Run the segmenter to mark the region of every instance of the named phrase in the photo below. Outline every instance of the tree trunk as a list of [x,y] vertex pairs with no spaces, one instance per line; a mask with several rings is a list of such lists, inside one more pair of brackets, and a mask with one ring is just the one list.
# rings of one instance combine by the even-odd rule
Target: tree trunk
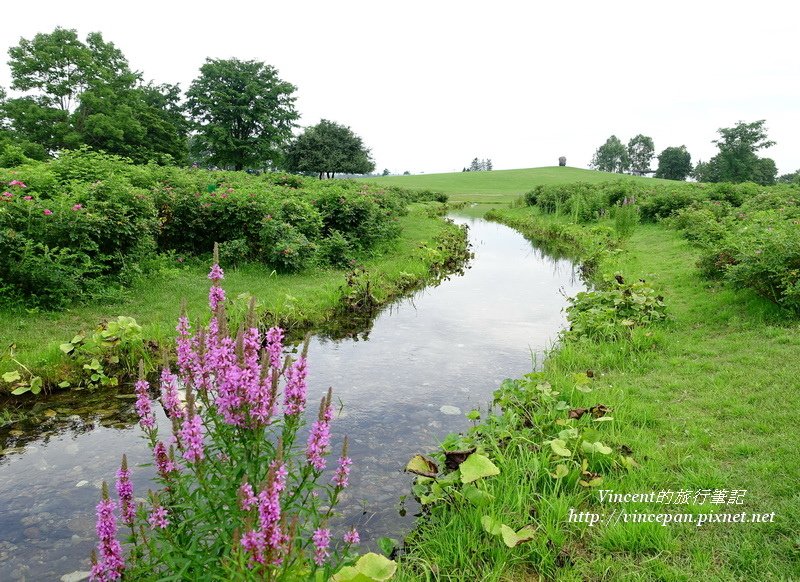
[[322,180],[323,178],[323,173],[321,170],[319,173],[319,179]]

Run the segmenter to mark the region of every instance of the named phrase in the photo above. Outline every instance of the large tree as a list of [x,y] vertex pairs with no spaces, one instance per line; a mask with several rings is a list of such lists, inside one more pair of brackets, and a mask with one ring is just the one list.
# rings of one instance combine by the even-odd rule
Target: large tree
[[638,174],[645,174],[651,172],[650,166],[654,153],[654,144],[652,138],[642,134],[638,134],[628,142],[627,151],[631,172]]
[[656,178],[684,181],[692,172],[691,156],[684,144],[683,145],[679,147],[668,147],[659,154],[658,159],[658,167],[655,174]]
[[336,173],[365,174],[374,170],[375,165],[370,156],[370,150],[364,146],[362,139],[353,132],[349,127],[323,119],[319,124],[309,127],[290,144],[286,151],[285,165],[288,171],[309,174],[317,174],[321,180],[325,176],[333,178]]
[[178,87],[143,85],[140,73],[132,71],[124,55],[113,43],[105,41],[99,32],[88,33],[85,43],[80,40],[75,30],[57,28],[51,33],[39,33],[31,40],[21,39],[19,45],[9,50],[12,88],[27,94],[3,103],[3,114],[8,118],[15,137],[20,141],[38,143],[50,153],[84,144],[115,154],[128,156],[138,162],[180,160],[185,158],[187,126],[180,106]]
[[710,181],[723,182],[740,182],[751,181],[761,184],[771,184],[775,182],[777,171],[774,161],[769,158],[759,158],[757,154],[759,150],[771,147],[775,142],[768,139],[764,119],[750,123],[739,122],[732,128],[719,128],[720,139],[712,141],[717,145],[719,152],[707,163],[709,167],[701,167],[700,173],[696,168],[695,172]]
[[207,154],[207,162],[223,167],[232,167],[238,171],[248,167],[262,168],[278,164],[284,147],[290,139],[295,122],[299,117],[295,109],[295,86],[280,79],[276,68],[259,61],[242,61],[238,59],[207,59],[187,93],[189,110],[196,124],[196,147]]
[[613,134],[595,153],[590,165],[595,169],[602,171],[611,172],[624,173],[629,167],[628,151],[624,144]]

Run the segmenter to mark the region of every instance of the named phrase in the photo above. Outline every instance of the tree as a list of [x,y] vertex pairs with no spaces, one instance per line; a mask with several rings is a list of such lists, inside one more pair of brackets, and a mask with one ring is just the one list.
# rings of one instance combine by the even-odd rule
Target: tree
[[590,164],[594,169],[601,171],[623,173],[628,169],[629,165],[628,152],[624,144],[613,134],[596,152]]
[[391,174],[390,170],[385,168],[382,173],[382,176],[389,176]]
[[285,165],[288,171],[309,174],[317,174],[321,180],[325,176],[333,178],[336,173],[365,174],[374,170],[375,165],[370,156],[370,151],[363,145],[363,141],[349,127],[323,119],[319,124],[309,127],[291,143],[286,150]]
[[493,167],[492,160],[487,158],[484,163],[484,167],[486,171],[492,171]]
[[56,28],[51,34],[36,34],[33,40],[21,39],[19,45],[9,50],[13,88],[31,93],[5,102],[3,110],[17,139],[22,142],[38,144],[51,154],[59,150],[79,147],[83,144],[115,154],[127,156],[138,162],[180,160],[185,158],[187,127],[179,101],[180,93],[177,86],[163,86],[143,85],[140,74],[131,70],[125,56],[113,43],[105,41],[99,32],[88,33],[85,43],[78,38],[76,31]]
[[668,147],[659,154],[658,159],[658,167],[655,174],[656,178],[684,181],[692,172],[691,156],[684,145],[677,147]]
[[789,184],[796,184],[800,185],[800,170],[797,170],[796,172],[784,174],[778,177],[777,180],[778,183]]
[[403,172],[404,177],[406,175],[410,175],[410,171],[407,171],[407,170]]
[[478,157],[474,158],[470,165],[468,169],[470,171],[480,171],[481,169],[481,164],[478,158],[476,158]]
[[299,116],[295,109],[295,86],[280,79],[276,68],[259,61],[243,61],[235,59],[207,59],[187,92],[187,104],[196,125],[198,148],[208,153],[208,163],[241,170],[247,167],[262,167],[279,164],[281,152],[292,136],[292,130]]
[[628,142],[627,152],[630,168],[633,173],[641,175],[651,172],[650,167],[651,162],[654,155],[654,144],[651,137],[639,134]]
[[760,120],[751,123],[739,122],[732,128],[720,128],[718,132],[722,138],[713,141],[720,151],[708,163],[709,167],[704,169],[704,175],[709,181],[722,182],[736,182],[752,181],[764,185],[774,183],[777,174],[777,170],[773,161],[768,158],[759,158],[756,152],[762,149],[771,147],[775,142],[767,139],[765,120]]

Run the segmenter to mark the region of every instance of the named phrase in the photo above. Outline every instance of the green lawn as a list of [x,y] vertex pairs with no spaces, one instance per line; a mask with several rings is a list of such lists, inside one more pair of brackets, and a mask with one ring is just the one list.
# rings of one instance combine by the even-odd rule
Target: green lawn
[[[622,179],[631,180],[655,180],[651,178],[646,178],[568,167],[549,167],[481,172],[467,172],[364,178],[375,184],[434,190],[448,194],[453,201],[467,201],[483,203],[510,202],[539,184],[554,184],[575,182],[579,181],[593,183]],[[657,182],[667,182],[662,179]]]

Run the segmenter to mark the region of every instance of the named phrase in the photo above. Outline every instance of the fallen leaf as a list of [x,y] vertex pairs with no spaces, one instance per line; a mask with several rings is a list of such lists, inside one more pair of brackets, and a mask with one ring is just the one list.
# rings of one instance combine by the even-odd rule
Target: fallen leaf
[[438,473],[438,467],[436,463],[423,455],[415,455],[408,463],[405,468],[405,471],[426,477],[435,477]]
[[568,418],[573,419],[579,419],[588,412],[588,408],[577,408],[569,410]]
[[597,404],[589,409],[589,412],[596,418],[604,416],[612,411],[612,409],[602,404]]

